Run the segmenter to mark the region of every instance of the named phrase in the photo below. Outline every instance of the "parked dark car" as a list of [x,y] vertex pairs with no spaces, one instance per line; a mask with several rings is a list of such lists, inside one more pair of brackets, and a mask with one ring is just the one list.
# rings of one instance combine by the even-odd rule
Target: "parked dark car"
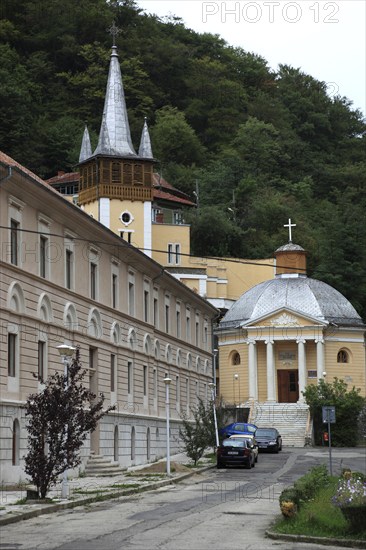
[[255,434],[255,438],[258,444],[259,450],[266,450],[271,451],[277,453],[282,450],[282,438],[277,429],[273,428],[257,428]]
[[217,449],[217,468],[223,468],[229,466],[243,466],[248,469],[255,466],[255,452],[249,441],[245,439],[224,439],[221,444]]
[[245,439],[250,442],[249,443],[254,452],[255,458],[255,463],[259,462],[258,461],[258,457],[259,451],[258,445],[254,437],[250,435],[244,434],[236,434],[231,436],[230,435],[229,439],[236,439],[234,438],[241,439]]
[[219,433],[221,437],[226,438],[230,437],[231,435],[240,434],[245,434],[254,436],[255,433],[258,427],[253,424],[251,424],[240,422],[236,422],[228,425],[220,429]]

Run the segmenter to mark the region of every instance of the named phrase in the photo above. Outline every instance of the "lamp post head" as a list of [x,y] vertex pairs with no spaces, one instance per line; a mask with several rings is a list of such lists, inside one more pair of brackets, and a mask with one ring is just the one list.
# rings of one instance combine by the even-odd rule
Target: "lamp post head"
[[322,374],[324,378],[325,378],[327,374],[324,370]]
[[207,385],[212,389],[213,389],[217,386],[212,382]]
[[234,377],[237,381],[239,378],[239,374],[234,374]]
[[172,380],[171,378],[167,377],[165,379],[164,377],[164,382],[167,386],[171,384]]
[[58,350],[61,357],[71,357],[75,351],[77,349],[74,347],[66,344],[62,344],[56,347]]

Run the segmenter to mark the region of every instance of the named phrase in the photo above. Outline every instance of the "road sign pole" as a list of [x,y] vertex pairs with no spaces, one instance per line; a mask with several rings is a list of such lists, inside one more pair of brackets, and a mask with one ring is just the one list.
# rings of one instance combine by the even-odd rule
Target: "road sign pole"
[[332,461],[331,444],[331,434],[330,423],[330,419],[328,415],[328,436],[329,454],[329,466],[330,476],[332,476]]

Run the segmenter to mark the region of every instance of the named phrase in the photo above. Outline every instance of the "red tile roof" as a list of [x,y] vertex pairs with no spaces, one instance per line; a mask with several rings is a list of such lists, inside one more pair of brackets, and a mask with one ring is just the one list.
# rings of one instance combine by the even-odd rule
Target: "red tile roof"
[[0,162],[8,166],[16,168],[25,174],[44,186],[48,189],[60,195],[58,191],[56,190],[45,181],[28,169],[1,151],[0,152]]
[[51,178],[46,180],[50,185],[54,183],[66,183],[75,181],[79,181],[80,176],[78,172],[70,172],[66,173],[60,173],[57,175]]
[[195,206],[195,203],[188,199],[176,196],[172,194],[158,189],[154,189],[153,192],[153,198],[156,199],[166,200],[172,202],[188,205],[186,206]]

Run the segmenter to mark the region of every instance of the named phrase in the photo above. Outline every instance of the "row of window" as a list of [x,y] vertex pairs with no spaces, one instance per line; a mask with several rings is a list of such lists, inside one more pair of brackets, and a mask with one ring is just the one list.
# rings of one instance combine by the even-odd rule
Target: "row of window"
[[[165,294],[164,299],[163,315],[161,320],[159,299],[160,295],[159,288],[154,286],[152,293],[150,280],[144,279],[143,283],[142,306],[142,318],[144,322],[153,324],[155,328],[160,329],[179,338],[183,337],[181,310],[181,305],[180,301],[175,302],[174,320],[170,294]],[[202,320],[199,313],[195,312],[194,331],[192,336],[191,310],[189,306],[185,306],[185,323],[184,330],[186,341],[191,342],[193,337],[193,343],[197,346],[203,345],[204,349],[208,349],[208,325],[207,320]],[[100,267],[99,262],[100,254],[97,249],[89,248],[89,296],[93,301],[98,301],[100,297],[100,288],[101,284],[105,285],[105,280],[101,281]],[[66,239],[64,251],[65,287],[70,290],[75,290],[75,256],[73,239]],[[50,249],[51,245],[48,233],[41,233],[39,237],[39,276],[46,279],[50,279]],[[118,263],[111,262],[111,278],[110,285],[111,307],[117,309],[122,306],[120,298],[120,279]],[[11,217],[10,224],[11,228],[10,251],[10,260],[12,264],[19,265],[19,257],[20,221]],[[136,295],[136,279],[134,271],[129,269],[127,287],[127,311],[130,316],[135,317],[137,312]],[[180,254],[180,244],[168,244],[168,263],[178,263]],[[42,223],[43,228],[47,225]]]
[[[337,363],[350,363],[350,352],[345,349],[340,349],[337,354]],[[232,365],[240,365],[241,361],[241,358],[239,353],[235,351],[231,353],[230,359]],[[285,352],[287,353],[279,352],[279,359],[283,360],[284,358],[294,360],[295,358],[295,353]]]

